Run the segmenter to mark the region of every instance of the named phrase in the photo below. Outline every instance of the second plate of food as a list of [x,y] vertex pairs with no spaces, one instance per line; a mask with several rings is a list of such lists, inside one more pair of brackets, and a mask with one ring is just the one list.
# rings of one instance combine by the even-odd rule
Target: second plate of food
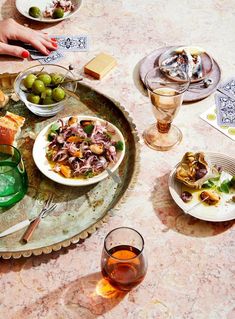
[[[181,74],[182,70],[186,72],[190,78],[192,83],[196,82],[201,81],[207,76],[211,73],[213,65],[213,61],[210,55],[203,49],[198,47],[185,46],[175,47],[171,48],[159,56],[159,65],[162,69],[170,78],[174,79],[181,80]],[[183,79],[186,77],[184,75]]]
[[[205,52],[202,56],[203,64],[201,76],[200,80],[195,78],[194,81],[199,83],[192,83],[184,94],[183,101],[186,102],[194,102],[205,98],[211,94],[215,91],[220,81],[221,75],[221,71],[219,66],[216,61],[212,58]],[[183,47],[181,46],[171,46],[169,47],[163,47],[156,50],[147,55],[141,62],[139,72],[141,80],[145,86],[145,77],[148,72],[154,68],[158,66],[162,65],[163,61],[169,59],[170,66],[170,70],[173,63],[172,72],[175,68],[174,63],[174,54],[176,50]],[[203,78],[211,80],[211,84],[207,87],[204,86]],[[197,73],[198,69],[196,67],[196,72],[198,75],[201,72]],[[185,59],[187,57],[184,55]]]
[[125,151],[125,143],[123,135],[118,128],[109,122],[99,118],[90,116],[72,116],[60,119],[46,126],[38,135],[34,144],[33,151],[33,157],[36,165],[43,174],[52,180],[63,185],[74,186],[84,186],[96,183],[104,179],[117,170],[124,157]]
[[184,212],[202,220],[217,222],[235,219],[235,159],[224,154],[216,153],[206,153],[200,152],[196,153],[188,152],[184,156],[180,163],[174,168],[170,174],[168,183],[171,196],[176,203]]
[[59,0],[42,0],[38,1],[34,0],[16,0],[16,7],[19,12],[24,16],[29,19],[41,22],[48,23],[53,23],[58,22],[71,17],[73,15],[80,9],[83,0],[67,0],[63,1]]

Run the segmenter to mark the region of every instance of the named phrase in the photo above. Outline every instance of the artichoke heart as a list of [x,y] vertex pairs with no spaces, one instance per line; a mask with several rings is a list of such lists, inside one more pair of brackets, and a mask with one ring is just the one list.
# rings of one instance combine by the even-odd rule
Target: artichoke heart
[[177,168],[176,173],[176,178],[177,180],[191,188],[200,189],[204,182],[208,179],[215,176],[217,172],[210,164],[205,158],[205,154],[202,152],[195,153],[191,152],[187,152],[184,156]]

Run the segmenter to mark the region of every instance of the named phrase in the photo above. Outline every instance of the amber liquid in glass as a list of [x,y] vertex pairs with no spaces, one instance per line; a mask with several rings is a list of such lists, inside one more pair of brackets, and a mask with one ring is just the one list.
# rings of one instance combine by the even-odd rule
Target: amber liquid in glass
[[183,96],[177,91],[172,88],[169,88],[166,87],[162,88],[158,88],[156,89],[152,92],[150,92],[150,96],[153,107],[153,111],[156,118],[158,122],[157,127],[159,132],[162,133],[166,133],[169,131],[171,123],[178,112],[181,105]]
[[103,276],[107,279],[112,286],[120,290],[128,291],[139,284],[143,279],[146,273],[144,257],[137,248],[127,245],[121,245],[110,249],[108,253],[111,257],[107,257],[106,262],[103,262],[102,267],[102,272]]

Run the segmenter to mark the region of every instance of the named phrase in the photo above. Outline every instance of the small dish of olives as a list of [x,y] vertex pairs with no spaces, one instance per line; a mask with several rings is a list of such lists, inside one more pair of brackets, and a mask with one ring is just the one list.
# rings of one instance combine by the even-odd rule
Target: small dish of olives
[[35,114],[39,116],[47,117],[52,116],[56,114],[63,109],[66,100],[70,92],[75,92],[77,85],[73,74],[70,70],[58,65],[51,65],[53,64],[44,66],[40,65],[31,67],[20,73],[17,77],[14,84],[14,88],[15,92],[19,97],[25,104],[28,109]]
[[65,0],[61,1],[53,0],[55,1],[49,0],[42,0],[38,1],[34,0],[16,0],[16,7],[19,12],[24,16],[32,20],[33,20],[45,23],[53,23],[58,22],[71,17],[73,15],[80,9],[83,0]]

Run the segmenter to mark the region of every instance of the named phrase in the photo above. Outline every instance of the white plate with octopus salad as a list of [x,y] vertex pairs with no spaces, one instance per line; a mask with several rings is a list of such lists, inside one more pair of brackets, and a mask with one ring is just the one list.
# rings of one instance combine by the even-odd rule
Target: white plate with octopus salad
[[125,153],[125,142],[122,134],[118,128],[109,122],[99,118],[90,116],[72,116],[60,119],[46,126],[38,135],[34,144],[33,151],[33,156],[35,163],[40,171],[46,176],[57,183],[70,186],[84,186],[99,182],[109,176],[107,169],[113,172],[118,168],[122,161]]

